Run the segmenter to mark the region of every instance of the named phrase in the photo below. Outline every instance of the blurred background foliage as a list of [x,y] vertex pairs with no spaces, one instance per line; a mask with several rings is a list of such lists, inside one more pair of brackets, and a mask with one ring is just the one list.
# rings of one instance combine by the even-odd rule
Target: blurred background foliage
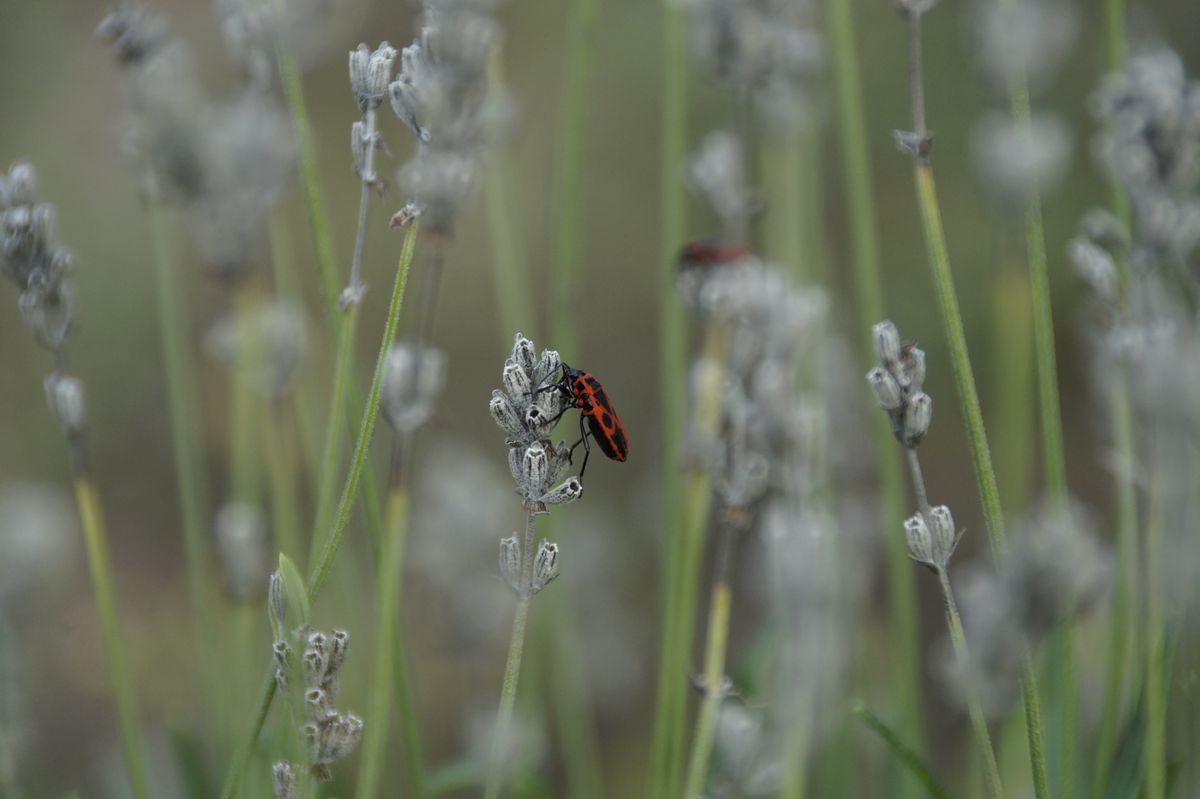
[[[79,321],[69,367],[87,383],[95,467],[109,516],[126,635],[153,754],[167,760],[168,731],[189,728],[198,709],[154,295],[150,240],[135,171],[121,153],[128,96],[108,48],[93,35],[104,10],[95,2],[0,0],[0,163],[26,158],[38,166],[42,196],[58,205],[62,237],[75,252]],[[601,376],[631,436],[628,464],[592,461],[586,500],[559,513],[563,576],[553,590],[567,591],[596,629],[583,629],[609,796],[637,796],[653,707],[660,531],[656,493],[661,471],[657,367],[659,155],[661,3],[611,0],[598,6],[584,182],[584,244],[571,311],[580,349],[563,357]],[[494,707],[510,619],[493,565],[495,539],[521,524],[519,504],[508,498],[502,442],[484,408],[516,331],[500,329],[494,300],[496,269],[481,196],[463,218],[448,264],[434,338],[449,356],[449,385],[418,457],[419,482],[404,614],[429,761],[450,761],[469,745],[473,717]],[[973,63],[964,2],[944,0],[926,24],[927,94],[951,256],[1006,504],[1019,507],[1038,490],[1033,378],[1012,375],[1013,347],[1032,347],[1029,337],[1008,332],[1029,314],[1020,217],[994,202],[972,166],[969,135],[985,110],[1006,107]],[[67,499],[66,534],[34,555],[23,585],[6,568],[17,556],[0,549],[0,589],[24,712],[21,771],[33,796],[55,796],[75,787],[98,797],[118,757],[92,601]],[[929,352],[929,393],[941,399],[925,457],[929,481],[967,529],[964,551],[983,550],[982,521],[926,266],[907,158],[895,151],[890,130],[908,125],[904,27],[886,0],[860,0],[856,6],[888,314]],[[1081,2],[1082,28],[1062,75],[1037,105],[1066,115],[1074,144],[1064,182],[1044,199],[1071,489],[1105,516],[1111,501],[1081,327],[1081,292],[1062,254],[1082,212],[1107,200],[1107,188],[1088,150],[1094,127],[1085,103],[1103,69],[1098,13]],[[502,149],[516,178],[507,197],[521,255],[534,278],[533,317],[522,330],[541,346],[559,346],[545,337],[557,205],[553,157],[559,147],[566,18],[564,4],[511,0],[500,7],[505,78],[515,102],[515,121]],[[415,3],[343,2],[305,62],[305,79],[339,268],[348,266],[360,185],[351,168],[346,131],[357,112],[346,80],[345,53],[360,41],[406,43],[414,36]],[[7,286],[0,297],[0,493],[5,499],[68,484],[68,467],[41,386],[50,358],[31,343]],[[833,291],[835,333],[857,342],[863,324],[852,296],[837,130],[824,83],[809,108],[819,133],[821,256],[807,270]],[[200,376],[205,451],[215,497],[225,494],[227,373],[201,351],[205,330],[228,311],[227,296],[188,255],[187,217],[173,220]],[[394,190],[372,208],[365,266],[369,292],[358,347],[363,375],[374,357],[401,237],[385,224],[404,199]],[[293,181],[282,211],[314,328],[305,369],[327,386],[332,359],[317,290],[315,261],[299,183]],[[216,95],[234,91],[240,80],[226,53],[208,3],[155,2],[193,47],[207,88]],[[1133,7],[1131,43],[1164,43],[1179,50],[1193,73],[1200,67],[1200,7],[1183,0],[1154,0]],[[939,690],[925,690],[933,766],[951,770],[966,746],[965,718]],[[691,70],[690,141],[729,117],[729,97],[695,68]],[[341,590],[320,605],[318,618],[368,636],[372,621],[370,603]],[[936,585],[917,579],[926,645],[942,637]],[[869,625],[860,631],[859,668],[867,676],[888,670],[888,656]],[[404,159],[412,139],[389,112],[380,118],[394,157],[381,160],[386,179]],[[361,520],[353,520],[339,583],[367,573]],[[874,589],[876,623],[885,623],[878,537],[856,535],[877,548],[860,554]],[[261,675],[259,663],[230,665],[226,688],[247,703]],[[1014,379],[1029,413],[999,420],[992,412]],[[848,764],[859,796],[889,796],[871,769]],[[716,229],[702,208],[693,203],[686,228],[698,238]],[[875,411],[863,390],[845,399],[864,426]],[[731,663],[744,658],[752,637],[735,623]],[[522,683],[529,694],[549,675],[534,663]],[[266,615],[255,607],[252,624],[266,653]],[[873,741],[864,745],[876,765],[886,757]],[[367,646],[355,666],[366,683]],[[551,765],[543,771],[552,786],[561,775]],[[866,449],[841,455],[871,462]],[[351,705],[366,687],[347,687]],[[382,473],[385,446],[373,454]]]

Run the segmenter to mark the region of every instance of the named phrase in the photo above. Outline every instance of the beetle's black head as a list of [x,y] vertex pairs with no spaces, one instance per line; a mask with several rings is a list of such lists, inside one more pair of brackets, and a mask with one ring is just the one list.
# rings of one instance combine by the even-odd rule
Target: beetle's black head
[[564,378],[570,382],[586,373],[582,370],[576,369],[563,362],[562,364]]

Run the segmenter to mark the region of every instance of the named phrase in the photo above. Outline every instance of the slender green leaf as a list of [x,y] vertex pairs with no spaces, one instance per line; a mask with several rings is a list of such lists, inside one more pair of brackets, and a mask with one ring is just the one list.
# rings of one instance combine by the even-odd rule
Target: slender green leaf
[[929,768],[915,751],[904,743],[896,732],[885,722],[869,710],[861,705],[854,708],[853,714],[858,717],[884,741],[900,763],[910,772],[934,799],[949,799],[949,795],[936,779]]

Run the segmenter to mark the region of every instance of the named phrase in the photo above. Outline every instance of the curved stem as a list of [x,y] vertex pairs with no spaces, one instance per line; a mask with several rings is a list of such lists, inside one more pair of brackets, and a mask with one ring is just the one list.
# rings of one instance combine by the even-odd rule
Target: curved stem
[[335,310],[339,293],[339,283],[334,262],[334,250],[319,182],[319,170],[311,123],[307,110],[300,71],[293,57],[283,49],[281,45],[276,46],[277,66],[298,142],[308,214],[316,252],[322,293],[331,320],[336,319]]
[[309,597],[311,602],[326,578],[343,535],[362,475],[379,410],[379,397],[388,350],[394,341],[415,249],[418,226],[415,222],[407,232],[397,270],[388,316],[377,357],[375,369],[352,460],[351,468],[338,505],[334,524],[323,545],[320,557],[309,578]]
[[387,742],[392,699],[392,681],[394,670],[394,637],[398,638],[400,594],[400,577],[403,566],[403,553],[407,524],[407,495],[400,486],[395,486],[389,491],[387,505],[387,533],[379,566],[379,606],[375,638],[375,661],[372,668],[370,699],[373,723],[367,727],[362,741],[360,766],[355,795],[360,799],[369,799],[378,795],[383,762],[384,748]]
[[131,674],[126,661],[126,650],[121,634],[105,522],[95,483],[82,464],[82,458],[76,458],[75,491],[101,629],[101,634],[108,665],[123,753],[133,796],[137,799],[150,799],[142,757],[137,709]]

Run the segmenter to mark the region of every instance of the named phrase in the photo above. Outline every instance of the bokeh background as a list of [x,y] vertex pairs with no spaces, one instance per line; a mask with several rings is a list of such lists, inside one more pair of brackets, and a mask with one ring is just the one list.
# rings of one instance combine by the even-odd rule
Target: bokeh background
[[[163,782],[198,709],[148,232],[136,171],[122,150],[129,93],[106,45],[93,34],[106,9],[96,2],[0,0],[0,164],[26,158],[37,165],[42,197],[57,204],[63,240],[75,251],[79,319],[68,366],[87,383],[93,461],[109,519],[125,629],[148,741]],[[584,245],[571,307],[580,349],[562,356],[602,377],[629,431],[632,453],[626,465],[592,459],[586,499],[559,513],[563,575],[552,591],[567,592],[585,624],[578,629],[609,796],[637,796],[652,716],[656,668],[661,447],[656,334],[663,265],[658,256],[661,17],[658,3],[612,0],[598,7],[584,180]],[[512,609],[495,572],[495,541],[522,523],[521,509],[506,483],[503,439],[485,410],[516,331],[500,329],[494,251],[481,196],[467,209],[446,267],[434,339],[448,353],[448,389],[417,455],[418,481],[404,614],[429,762],[446,764],[478,744],[499,688]],[[0,608],[17,667],[5,691],[17,691],[14,737],[21,779],[32,796],[120,796],[119,754],[91,592],[69,492],[69,467],[41,385],[52,364],[21,324],[14,290],[0,288]],[[967,332],[989,421],[1006,505],[1020,508],[1037,493],[1035,385],[1007,383],[1004,364],[1031,340],[1008,334],[1010,322],[1028,313],[1020,216],[993,200],[971,155],[972,133],[987,111],[1006,108],[973,59],[966,1],[944,0],[926,24],[927,95],[943,209]],[[908,159],[894,149],[890,130],[908,125],[904,27],[889,2],[864,0],[856,5],[888,313],[929,352],[929,393],[940,401],[925,455],[928,480],[966,528],[965,555],[985,548],[981,517],[928,274]],[[1044,200],[1071,490],[1098,513],[1109,537],[1106,444],[1093,398],[1082,293],[1062,254],[1082,212],[1107,200],[1107,185],[1088,148],[1095,126],[1086,105],[1103,67],[1097,4],[1080,2],[1078,36],[1058,78],[1036,104],[1059,112],[1070,126],[1072,150],[1063,179]],[[507,198],[521,257],[533,277],[535,318],[522,331],[546,347],[550,270],[558,205],[554,172],[561,115],[566,16],[563,3],[509,1],[498,9],[506,33],[502,58],[516,116],[500,148],[515,177]],[[346,52],[360,41],[406,43],[414,36],[415,3],[343,2],[303,62],[338,264],[348,265],[360,190],[346,144],[357,112],[346,77]],[[808,272],[832,291],[834,333],[856,342],[863,324],[853,298],[836,131],[828,89],[819,81],[806,109],[819,134],[820,257]],[[172,223],[198,363],[206,459],[215,500],[226,490],[228,373],[203,351],[204,332],[229,310],[226,292],[200,269],[179,215]],[[358,353],[362,374],[370,373],[401,238],[386,222],[404,200],[394,187],[372,210],[364,265],[369,286]],[[305,278],[310,335],[304,371],[329,386],[331,357],[300,186],[294,179],[282,208],[298,273]],[[194,49],[206,88],[216,96],[236,91],[242,78],[225,51],[209,3],[154,2]],[[1155,0],[1132,8],[1131,46],[1169,45],[1200,70],[1200,6],[1181,0]],[[965,719],[929,669],[926,694],[933,765],[953,769],[965,744]],[[863,673],[887,672],[889,653],[872,638],[885,617],[879,541],[857,532],[874,621],[857,631]],[[691,70],[691,142],[729,117],[729,99],[701,70]],[[318,609],[318,619],[365,634],[374,624],[370,603],[339,591]],[[552,711],[533,699],[525,709],[539,719],[548,795],[559,795]],[[361,519],[353,519],[337,579],[343,586],[368,573]],[[931,648],[942,635],[934,581],[917,579],[924,634]],[[385,177],[407,157],[412,137],[388,111],[380,123],[394,156],[382,160]],[[249,700],[262,673],[258,662],[229,664],[228,690]],[[1005,390],[1024,394],[1025,414],[998,422],[993,415]],[[856,386],[845,401],[850,422],[866,425],[874,409]],[[890,795],[870,767],[855,767],[858,795]],[[555,677],[535,656],[523,678],[529,694]],[[712,234],[715,222],[693,203],[687,228],[695,237]],[[732,662],[744,654],[753,633],[735,623]],[[249,627],[267,652],[266,615],[257,606]],[[353,668],[365,683],[370,660],[365,646]],[[863,467],[861,493],[870,496],[871,469]],[[848,361],[848,374],[864,373],[870,364]],[[376,446],[375,467],[383,473],[385,447]],[[886,759],[872,742],[868,762]],[[753,617],[752,599],[738,613]]]

